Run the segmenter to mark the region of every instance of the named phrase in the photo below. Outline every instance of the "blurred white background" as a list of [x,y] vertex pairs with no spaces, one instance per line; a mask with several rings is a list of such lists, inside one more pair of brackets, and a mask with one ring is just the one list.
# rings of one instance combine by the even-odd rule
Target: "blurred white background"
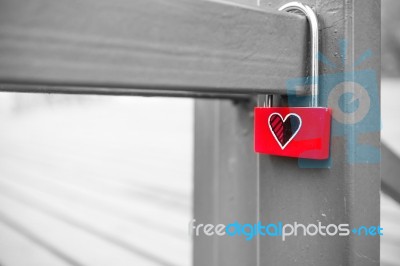
[[186,99],[167,99],[153,98],[52,95],[0,93],[0,265],[7,266],[108,265],[118,266],[127,265],[191,265],[191,243],[187,230],[187,225],[192,216],[192,197],[193,101]]

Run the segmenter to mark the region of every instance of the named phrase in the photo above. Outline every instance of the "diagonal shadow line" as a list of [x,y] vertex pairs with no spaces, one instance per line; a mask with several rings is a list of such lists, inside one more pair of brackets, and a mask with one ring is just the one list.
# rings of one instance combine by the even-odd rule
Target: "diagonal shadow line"
[[382,143],[381,148],[381,175],[382,179],[381,184],[382,191],[389,196],[399,203],[400,203],[400,157],[393,152],[386,144]]

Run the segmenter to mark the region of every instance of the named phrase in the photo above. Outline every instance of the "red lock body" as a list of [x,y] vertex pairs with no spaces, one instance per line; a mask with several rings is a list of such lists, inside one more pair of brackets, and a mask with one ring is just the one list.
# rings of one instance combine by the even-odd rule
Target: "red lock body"
[[254,125],[255,129],[254,142],[255,152],[264,154],[311,159],[329,159],[331,122],[331,109],[323,107],[256,107],[254,111]]

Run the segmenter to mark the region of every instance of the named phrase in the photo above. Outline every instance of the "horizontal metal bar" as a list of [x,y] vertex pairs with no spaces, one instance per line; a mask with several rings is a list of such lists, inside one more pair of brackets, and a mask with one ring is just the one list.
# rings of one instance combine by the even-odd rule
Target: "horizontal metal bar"
[[196,95],[223,94],[248,94],[265,93],[286,94],[285,81],[290,78],[305,76],[305,64],[307,25],[304,17],[273,10],[265,10],[219,2],[192,0],[91,0],[81,1],[59,0],[0,0],[0,84],[36,84],[61,88],[62,86],[87,88],[84,93],[101,93],[100,88],[110,88],[104,94],[130,94],[129,90],[136,88],[145,91],[169,91],[192,92]]
[[117,88],[93,87],[59,86],[49,86],[26,84],[0,84],[0,91],[5,92],[34,93],[46,93],[69,94],[99,95],[126,96],[168,97],[191,98],[218,99],[228,99],[244,101],[251,100],[251,95],[241,94],[230,94],[224,93],[202,92],[189,91],[167,90],[140,89],[132,88]]

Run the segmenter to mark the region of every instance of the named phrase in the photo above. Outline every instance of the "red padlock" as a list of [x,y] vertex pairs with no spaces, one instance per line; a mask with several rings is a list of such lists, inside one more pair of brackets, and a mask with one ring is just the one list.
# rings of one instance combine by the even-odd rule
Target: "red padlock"
[[331,110],[328,108],[316,107],[318,108],[308,107],[276,107],[268,108],[257,107],[255,110],[255,151],[259,153],[283,156],[314,159],[327,159],[329,155],[331,115]]
[[317,17],[310,7],[297,3],[290,3],[281,7],[279,10],[292,11],[301,11],[306,15],[310,24],[312,49],[311,54],[311,77],[312,107],[271,107],[272,103],[272,96],[268,94],[268,107],[256,107],[254,111],[254,140],[255,151],[259,153],[291,157],[314,159],[320,160],[329,158],[331,117],[331,109],[323,107],[318,107],[318,24]]

